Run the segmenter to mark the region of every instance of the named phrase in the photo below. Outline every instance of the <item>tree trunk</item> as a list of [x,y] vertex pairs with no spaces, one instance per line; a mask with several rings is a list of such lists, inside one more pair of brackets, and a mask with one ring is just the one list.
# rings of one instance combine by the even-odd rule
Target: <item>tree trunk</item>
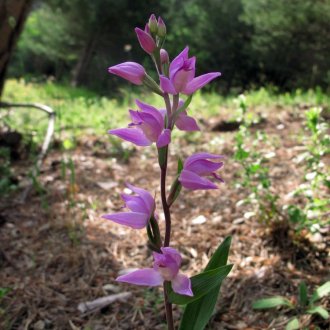
[[15,46],[22,29],[32,2],[32,0],[0,0],[0,68],[0,99],[3,90],[6,72],[12,52]]
[[95,48],[97,41],[96,43],[97,38],[96,37],[97,34],[98,33],[94,32],[83,49],[81,56],[80,56],[78,61],[72,72],[71,85],[75,87],[80,85],[82,81],[84,75],[92,57]]

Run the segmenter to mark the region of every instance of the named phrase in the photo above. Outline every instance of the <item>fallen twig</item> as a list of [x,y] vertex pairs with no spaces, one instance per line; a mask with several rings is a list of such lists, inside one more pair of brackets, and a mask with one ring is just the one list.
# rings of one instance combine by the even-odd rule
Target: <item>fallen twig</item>
[[101,309],[114,302],[118,300],[124,300],[130,298],[132,294],[131,292],[121,292],[123,293],[115,294],[111,295],[96,299],[96,300],[91,301],[87,302],[83,302],[78,305],[78,309],[81,313],[85,313],[89,314]]
[[[14,103],[0,102],[0,108],[10,108],[14,107],[25,108],[32,108],[40,110],[44,112],[49,115],[49,120],[47,129],[41,150],[39,154],[34,168],[32,172],[32,176],[36,176],[39,168],[40,168],[48,150],[54,131],[55,123],[55,115],[56,115],[54,110],[48,106],[42,104],[34,103]],[[23,204],[31,190],[33,183],[31,179],[31,183],[26,188],[22,194],[21,201]]]

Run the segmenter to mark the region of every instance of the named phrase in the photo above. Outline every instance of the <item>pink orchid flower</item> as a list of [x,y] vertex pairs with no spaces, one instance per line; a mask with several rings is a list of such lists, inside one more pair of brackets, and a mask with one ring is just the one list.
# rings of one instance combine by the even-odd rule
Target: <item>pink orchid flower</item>
[[149,192],[143,189],[127,184],[127,187],[133,191],[136,195],[121,194],[121,196],[125,203],[125,207],[127,207],[131,212],[121,212],[112,214],[108,214],[101,216],[104,218],[112,221],[116,223],[130,227],[134,229],[141,229],[146,227],[151,217],[154,216],[155,204],[154,199]]
[[160,85],[163,91],[167,93],[175,95],[181,93],[189,95],[201,88],[214,79],[220,76],[222,74],[219,72],[214,72],[195,77],[195,69],[196,57],[188,58],[189,47],[186,47],[171,63],[169,69],[169,78],[164,75],[160,76]]
[[153,252],[154,261],[153,268],[146,268],[134,271],[128,274],[120,276],[116,279],[118,281],[137,285],[148,286],[159,286],[165,281],[171,281],[173,291],[181,295],[194,296],[191,287],[191,280],[186,276],[180,273],[179,270],[182,259],[180,253],[176,249],[169,247],[161,247],[161,253]]
[[184,164],[183,169],[180,174],[179,179],[183,187],[192,190],[205,189],[203,190],[214,189],[218,189],[217,185],[211,181],[205,178],[205,176],[211,176],[221,182],[225,181],[217,174],[214,172],[223,167],[223,162],[215,162],[207,160],[209,159],[214,159],[214,160],[223,158],[225,156],[207,153],[196,153],[185,160]]

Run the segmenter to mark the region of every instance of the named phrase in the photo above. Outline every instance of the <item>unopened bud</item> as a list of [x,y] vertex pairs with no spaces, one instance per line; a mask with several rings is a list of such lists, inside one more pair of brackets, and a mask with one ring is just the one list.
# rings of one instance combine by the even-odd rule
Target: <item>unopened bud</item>
[[161,48],[163,49],[160,49],[160,56],[161,64],[168,64],[169,62],[169,57],[168,53],[165,49]]
[[157,34],[158,28],[157,20],[155,15],[153,14],[152,14],[149,19],[149,23],[148,23],[150,31],[153,34]]
[[156,47],[156,44],[153,38],[148,33],[144,31],[139,28],[135,28],[135,31],[140,44],[142,49],[148,53],[148,54],[152,54],[154,51]]
[[160,38],[164,38],[166,35],[166,26],[164,22],[160,16],[158,19],[158,29],[157,33]]

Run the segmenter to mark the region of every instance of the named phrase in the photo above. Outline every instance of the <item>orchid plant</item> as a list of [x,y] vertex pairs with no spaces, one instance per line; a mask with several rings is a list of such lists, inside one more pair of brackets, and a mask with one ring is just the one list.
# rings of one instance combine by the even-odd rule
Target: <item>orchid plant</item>
[[[188,115],[188,108],[193,94],[214,79],[220,76],[220,72],[214,72],[195,77],[196,57],[189,57],[189,48],[187,47],[171,61],[167,51],[163,48],[166,35],[166,27],[162,19],[152,14],[144,29],[136,28],[135,31],[139,42],[143,50],[150,55],[157,72],[159,83],[149,76],[143,66],[134,62],[126,62],[110,67],[108,72],[127,80],[136,85],[143,85],[164,99],[165,109],[160,109],[136,99],[137,110],[129,110],[131,121],[126,128],[111,129],[108,133],[141,147],[145,147],[156,144],[160,169],[160,192],[165,221],[165,234],[161,235],[157,216],[155,212],[156,204],[153,194],[144,189],[128,184],[127,186],[134,194],[121,194],[122,198],[128,211],[104,215],[103,218],[134,229],[146,229],[148,237],[148,247],[152,250],[154,261],[152,267],[140,269],[118,277],[116,281],[145,286],[163,286],[166,317],[168,329],[174,329],[172,303],[186,306],[179,329],[203,329],[209,321],[215,306],[222,281],[230,272],[232,265],[227,265],[231,238],[227,237],[216,250],[205,269],[200,273],[190,278],[180,271],[182,259],[180,252],[171,246],[171,235],[172,231],[171,210],[183,187],[188,191],[214,189],[218,188],[217,182],[224,182],[217,172],[223,165],[223,155],[200,152],[188,157],[183,163],[179,157],[177,174],[169,192],[166,188],[168,165],[169,146],[172,141],[172,131],[176,128],[185,131],[198,131],[199,127],[195,119]],[[185,99],[180,99],[180,94],[185,95]]]

